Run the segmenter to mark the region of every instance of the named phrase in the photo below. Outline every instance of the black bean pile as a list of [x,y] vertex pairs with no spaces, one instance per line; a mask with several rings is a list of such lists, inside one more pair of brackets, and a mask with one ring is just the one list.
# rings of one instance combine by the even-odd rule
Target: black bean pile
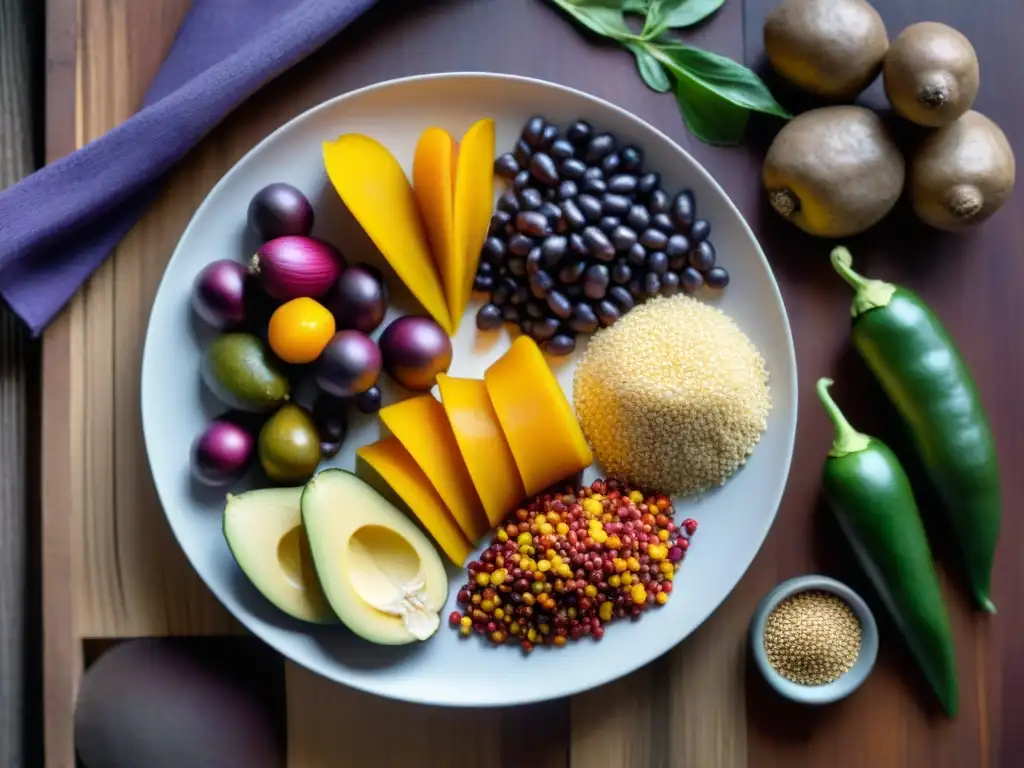
[[643,151],[634,145],[620,147],[613,134],[596,132],[590,124],[579,119],[562,135],[558,127],[535,115],[527,121],[513,150],[496,158],[495,174],[509,182],[492,217],[474,283],[474,291],[490,294],[490,301],[477,312],[477,328],[490,331],[505,322],[516,324],[553,356],[573,352],[577,334],[588,334],[612,323],[646,298],[696,292],[704,286],[722,290],[729,282],[728,272],[717,264],[708,221],[697,217],[693,191],[684,188],[673,197],[662,188],[660,174],[643,168]]

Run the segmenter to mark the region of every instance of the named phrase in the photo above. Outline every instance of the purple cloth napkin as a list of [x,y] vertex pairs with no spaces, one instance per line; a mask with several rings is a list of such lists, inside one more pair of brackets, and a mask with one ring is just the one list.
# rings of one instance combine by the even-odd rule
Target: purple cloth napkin
[[0,294],[37,336],[135,224],[156,195],[168,170],[240,103],[273,78],[308,56],[376,2],[372,0],[195,0],[168,55],[146,97],[142,110],[107,134],[0,193]]

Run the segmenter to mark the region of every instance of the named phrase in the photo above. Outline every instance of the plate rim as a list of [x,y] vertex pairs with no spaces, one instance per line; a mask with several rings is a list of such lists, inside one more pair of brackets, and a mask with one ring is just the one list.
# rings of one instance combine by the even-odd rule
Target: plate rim
[[[160,508],[178,547],[183,553],[194,573],[230,615],[257,638],[292,663],[333,682],[378,697],[420,705],[469,709],[525,706],[574,696],[622,678],[652,663],[673,650],[704,625],[731,595],[749,571],[777,518],[791,474],[799,416],[799,383],[795,347],[788,312],[773,270],[757,237],[746,218],[712,174],[678,142],[640,116],[601,97],[574,87],[535,77],[477,70],[461,70],[394,77],[344,92],[302,111],[281,124],[246,151],[214,184],[190,217],[162,271],[147,318],[140,367],[139,391],[140,415],[147,465]],[[594,675],[586,683],[554,695],[539,692],[518,696],[513,700],[482,699],[460,702],[449,699],[433,699],[420,695],[378,690],[359,679],[341,679],[330,666],[320,669],[296,658],[276,641],[264,636],[247,613],[233,610],[216,587],[201,575],[193,555],[182,543],[177,524],[167,510],[153,464],[149,423],[145,382],[147,363],[150,357],[153,317],[170,268],[191,231],[219,191],[249,158],[296,124],[347,100],[393,87],[420,82],[477,79],[518,82],[525,85],[554,90],[610,110],[650,131],[685,157],[696,171],[716,190],[742,226],[768,273],[774,300],[781,311],[788,371],[792,384],[792,426],[785,437],[789,447],[784,462],[784,470],[771,513],[757,536],[757,545],[752,558],[742,569],[734,585],[718,600],[710,604],[691,630],[655,654],[634,663],[611,667],[603,674]]]

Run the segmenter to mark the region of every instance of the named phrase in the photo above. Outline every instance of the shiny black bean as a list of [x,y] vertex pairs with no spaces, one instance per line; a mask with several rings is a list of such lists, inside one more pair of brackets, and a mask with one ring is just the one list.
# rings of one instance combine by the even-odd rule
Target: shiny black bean
[[628,251],[633,245],[637,243],[637,234],[631,227],[620,225],[614,228],[610,234],[611,241],[617,251],[621,252]]
[[502,210],[494,211],[491,218],[488,231],[488,236],[497,237],[503,234],[505,226],[511,221],[511,216],[506,212]]
[[583,260],[576,260],[565,263],[558,272],[558,279],[564,284],[568,285],[577,282],[587,268],[587,262]]
[[689,251],[688,259],[691,266],[704,274],[715,265],[716,255],[715,250],[711,242],[707,240],[703,240]]
[[553,235],[544,240],[541,247],[545,267],[552,267],[558,264],[565,255],[568,247],[568,240],[565,236],[559,235]]
[[610,288],[608,292],[608,296],[615,304],[621,312],[625,313],[635,307],[635,301],[629,290],[623,286],[616,285]]
[[695,201],[692,193],[689,189],[684,189],[677,194],[673,201],[671,209],[671,216],[678,230],[682,232],[688,232],[694,222],[695,214]]
[[669,272],[661,276],[661,296],[670,297],[677,294],[680,290],[680,279],[677,273]]
[[604,174],[602,169],[598,166],[587,167],[582,177],[584,180],[595,179],[599,179],[604,180]]
[[501,264],[506,254],[506,243],[501,238],[490,236],[486,238],[481,252],[482,260],[487,263],[496,264]]
[[690,249],[690,243],[687,237],[682,234],[675,234],[670,236],[665,247],[665,251],[670,260],[685,258],[686,255]]
[[542,194],[538,189],[531,187],[523,188],[519,193],[519,199],[521,210],[535,210],[544,202]]
[[508,252],[516,256],[525,257],[533,248],[536,244],[533,239],[520,232],[517,232],[508,239]]
[[546,315],[546,305],[540,301],[535,299],[530,299],[523,306],[523,312],[525,315],[534,319],[543,319]]
[[483,305],[478,312],[476,318],[476,324],[478,329],[482,331],[487,331],[499,328],[502,322],[502,308],[492,303]]
[[546,124],[541,135],[540,148],[547,151],[559,137],[558,127],[552,124]]
[[560,200],[569,199],[575,197],[579,191],[578,186],[575,181],[569,180],[565,180],[560,183],[556,195]]
[[631,195],[636,191],[638,180],[636,176],[631,174],[620,174],[610,177],[608,183],[608,187],[610,192],[620,195]]
[[644,291],[647,297],[652,297],[658,295],[661,290],[661,281],[659,276],[653,272],[648,272],[644,278]]
[[645,206],[638,204],[633,204],[626,217],[626,223],[632,228],[637,231],[642,231],[648,227],[650,223],[650,215]]
[[587,169],[585,164],[580,160],[573,158],[566,158],[561,164],[559,169],[561,177],[566,179],[575,180],[581,179]]
[[521,276],[525,275],[525,258],[516,256],[517,257],[511,257],[505,262],[509,273],[515,276]]
[[514,218],[510,218],[510,221],[505,225],[504,232],[505,237],[509,238],[518,232],[515,226]]
[[549,201],[544,201],[537,210],[546,217],[551,225],[553,226],[557,223],[558,219],[562,218],[562,213],[561,209],[556,203]]
[[559,176],[555,162],[548,154],[541,152],[537,152],[532,157],[529,168],[531,175],[538,181],[543,184],[550,186],[556,185],[559,181]]
[[513,189],[519,192],[533,184],[533,180],[528,170],[519,171],[514,178],[512,184]]
[[558,139],[552,143],[549,150],[549,154],[555,159],[560,162],[573,157],[574,151],[573,145],[568,141],[564,139]]
[[685,293],[690,294],[694,293],[703,286],[704,280],[700,272],[692,267],[686,267],[680,275],[682,288]]
[[650,196],[653,191],[659,187],[661,181],[660,174],[653,172],[649,172],[639,177],[636,192],[644,199]]
[[489,293],[493,288],[493,279],[487,275],[477,275],[474,281],[473,288],[474,291],[484,293]]
[[550,317],[538,319],[533,323],[530,336],[535,340],[539,342],[544,342],[553,337],[557,332],[560,325],[558,319]]
[[598,227],[588,226],[583,231],[582,235],[590,254],[595,258],[602,261],[609,261],[613,259],[615,254],[615,248],[605,234]]
[[668,270],[669,266],[669,260],[665,253],[661,251],[653,251],[648,254],[647,261],[647,268],[650,272],[660,276],[664,275]]
[[631,207],[631,201],[627,196],[609,193],[604,195],[602,202],[602,209],[605,214],[624,217],[629,211]]
[[516,306],[523,305],[529,299],[530,293],[528,286],[519,285],[512,293],[509,299],[509,303]]
[[643,245],[636,243],[627,250],[626,257],[628,262],[635,267],[643,267],[646,262],[646,258],[647,252]]
[[613,231],[621,224],[621,220],[616,216],[602,216],[598,223],[598,227],[606,234],[610,236]]
[[497,282],[492,293],[492,303],[499,305],[507,303],[512,293],[516,289],[517,285],[515,280],[509,277],[504,277]]
[[508,214],[515,214],[519,211],[520,205],[516,193],[510,190],[503,193],[499,198],[497,204],[497,209]]
[[641,300],[645,297],[645,293],[643,285],[643,281],[641,277],[638,277],[630,281],[627,285],[628,290],[632,297],[637,300]]
[[594,195],[603,195],[607,190],[607,184],[603,179],[593,178],[588,179],[584,178],[581,187],[582,192]]
[[620,318],[621,314],[614,304],[611,301],[605,300],[598,302],[595,308],[595,312],[602,326],[606,327],[611,325]]
[[532,249],[527,255],[525,264],[527,275],[532,274],[538,271],[542,265],[542,252],[539,246]]
[[696,243],[705,240],[709,237],[711,229],[710,222],[704,219],[695,219],[690,229],[689,235],[692,242]]
[[[586,223],[586,218],[574,199],[566,199],[561,202],[560,206],[563,216],[568,228],[572,230],[577,230],[582,228]],[[562,182],[566,184],[571,182]]]
[[[525,335],[530,336],[532,332],[534,321],[532,318],[526,317],[522,317],[518,324],[521,332]],[[524,313],[520,310],[520,317]]]
[[519,212],[516,217],[516,227],[522,234],[534,237],[545,237],[551,233],[552,229],[547,217],[540,210],[525,210]]
[[559,318],[566,319],[571,315],[571,304],[566,295],[558,291],[553,290],[547,294],[546,299],[548,307],[553,314]]
[[641,233],[639,237],[639,242],[649,249],[656,250],[662,250],[667,244],[668,237],[665,233],[657,229],[649,228]]
[[575,348],[575,340],[572,336],[565,334],[557,334],[544,344],[544,350],[548,353],[555,356],[562,356],[567,355],[573,352]]
[[538,299],[545,299],[550,291],[554,288],[554,280],[549,273],[543,270],[537,270],[530,275],[529,280],[529,289],[531,294]]
[[676,229],[669,215],[663,212],[655,214],[651,217],[651,226],[669,235],[675,234]]
[[604,157],[601,163],[601,167],[607,178],[618,172],[621,167],[621,159],[618,153],[612,153]]
[[582,333],[586,334],[594,332],[598,326],[598,318],[590,305],[584,302],[577,302],[573,307],[571,316],[568,324],[570,329],[578,333]]
[[601,133],[593,136],[587,144],[583,157],[584,161],[589,164],[594,164],[599,162],[615,150],[615,139],[610,133]]
[[632,268],[624,260],[617,259],[611,270],[611,280],[617,284],[627,284],[633,275]]
[[620,150],[620,155],[622,162],[622,171],[628,173],[635,173],[640,170],[644,158],[642,150],[635,146],[629,145]]
[[668,212],[671,203],[668,195],[663,189],[654,189],[651,193],[648,199],[647,204],[649,211],[653,214]]
[[573,254],[584,257],[590,256],[586,243],[580,234],[576,233],[569,234],[569,251]]
[[494,172],[497,176],[508,179],[512,179],[520,170],[519,165],[511,153],[505,153],[497,158],[494,163]]
[[591,125],[585,121],[579,120],[572,124],[569,128],[566,135],[568,140],[574,145],[578,146],[589,140],[593,133]]
[[598,300],[602,299],[606,294],[610,279],[610,275],[608,267],[603,264],[595,264],[588,267],[583,277],[583,287],[584,295],[591,299]]
[[517,143],[513,151],[513,156],[521,168],[527,168],[532,156],[532,150],[526,142],[520,139]]
[[729,274],[723,267],[715,266],[710,269],[705,276],[705,282],[708,287],[715,289],[724,289],[729,283]]
[[580,194],[576,199],[576,204],[587,222],[597,222],[602,214],[602,207],[600,201],[592,195],[588,194]]
[[477,274],[490,276],[495,272],[494,268],[492,264],[483,260],[479,260],[477,267]]
[[502,317],[504,321],[509,323],[518,324],[520,320],[520,316],[517,307],[511,304],[507,304],[502,307]]
[[521,134],[521,139],[532,148],[539,146],[545,126],[545,120],[540,116],[531,116],[524,125]]

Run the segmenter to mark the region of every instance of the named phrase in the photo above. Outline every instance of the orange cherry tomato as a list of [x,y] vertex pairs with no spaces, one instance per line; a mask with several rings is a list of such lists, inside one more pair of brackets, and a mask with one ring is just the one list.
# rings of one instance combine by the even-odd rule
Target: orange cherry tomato
[[287,363],[298,364],[310,363],[317,358],[335,333],[335,320],[330,311],[313,299],[303,297],[291,300],[278,307],[270,318],[268,329],[268,339],[270,347],[277,356]]

